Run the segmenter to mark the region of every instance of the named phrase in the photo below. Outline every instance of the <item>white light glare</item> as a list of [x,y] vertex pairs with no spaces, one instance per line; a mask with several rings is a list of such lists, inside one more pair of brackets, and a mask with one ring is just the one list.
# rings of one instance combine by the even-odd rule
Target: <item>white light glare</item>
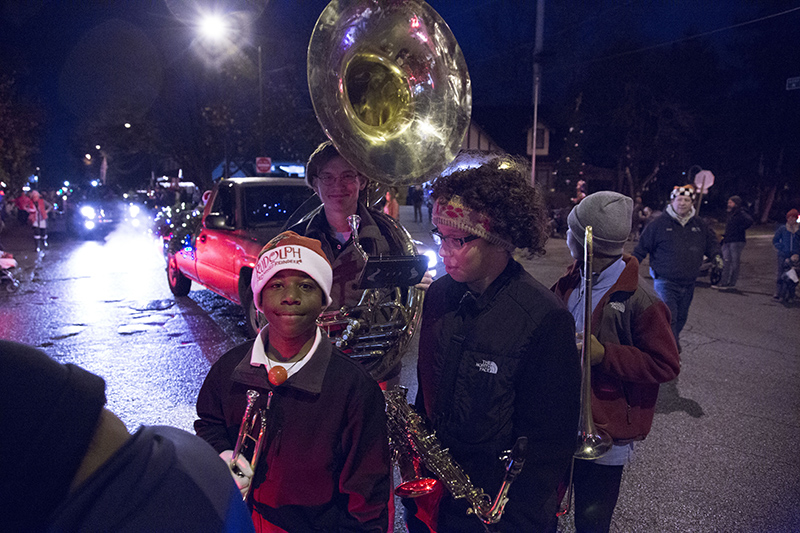
[[214,40],[221,40],[227,31],[226,24],[221,16],[213,14],[208,14],[203,16],[200,22],[200,33],[206,38]]
[[424,253],[428,260],[428,269],[432,269],[436,266],[438,261],[438,257],[437,253],[432,250],[426,250]]

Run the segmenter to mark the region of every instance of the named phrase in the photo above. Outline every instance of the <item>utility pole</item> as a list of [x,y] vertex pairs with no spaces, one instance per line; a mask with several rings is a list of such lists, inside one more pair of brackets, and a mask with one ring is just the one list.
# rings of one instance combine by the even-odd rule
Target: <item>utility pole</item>
[[256,156],[261,156],[264,149],[264,114],[263,83],[262,46],[258,44],[258,71],[259,93],[259,144]]
[[539,62],[539,58],[541,54],[543,45],[544,0],[537,0],[535,28],[535,42],[533,54],[533,122],[531,140],[532,144],[531,149],[532,153],[531,174],[531,186],[535,185],[536,179],[536,156],[538,121],[538,108],[541,80],[541,68]]

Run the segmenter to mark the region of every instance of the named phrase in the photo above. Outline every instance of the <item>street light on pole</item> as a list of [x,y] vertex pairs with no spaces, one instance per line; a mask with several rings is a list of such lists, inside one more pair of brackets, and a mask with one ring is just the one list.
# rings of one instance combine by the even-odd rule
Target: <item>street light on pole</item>
[[[249,41],[246,36],[239,38],[240,28],[234,16],[233,20],[228,16],[209,13],[204,15],[199,22],[199,34],[210,43],[214,45],[217,62],[221,64],[225,59],[238,53],[245,47],[237,44],[240,40],[245,42]],[[258,97],[259,102],[258,121],[258,151],[262,151],[264,144],[264,133],[263,60],[262,45],[254,45],[248,45],[256,48],[257,57]],[[225,178],[228,173],[227,146],[227,137],[226,139],[226,159]],[[235,43],[231,36],[232,32],[237,35]],[[242,31],[242,35],[246,35],[247,31]]]

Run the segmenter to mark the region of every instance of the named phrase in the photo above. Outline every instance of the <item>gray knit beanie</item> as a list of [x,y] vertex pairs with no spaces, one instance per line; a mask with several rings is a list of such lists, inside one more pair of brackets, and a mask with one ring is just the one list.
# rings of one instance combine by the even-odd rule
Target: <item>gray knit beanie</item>
[[631,198],[616,192],[608,191],[600,191],[587,196],[571,211],[568,217],[568,226],[577,242],[583,245],[586,226],[593,226],[593,249],[594,253],[610,256],[622,255],[624,245],[630,233],[631,229],[633,202]]

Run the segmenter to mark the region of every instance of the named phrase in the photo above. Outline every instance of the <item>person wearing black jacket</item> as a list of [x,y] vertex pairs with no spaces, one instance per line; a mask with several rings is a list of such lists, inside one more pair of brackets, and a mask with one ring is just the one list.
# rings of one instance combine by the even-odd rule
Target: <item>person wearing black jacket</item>
[[[575,449],[578,418],[580,373],[573,318],[564,305],[512,257],[514,249],[525,249],[531,254],[542,253],[547,237],[547,217],[539,191],[528,184],[530,173],[524,162],[507,156],[466,153],[457,158],[455,168],[471,167],[438,177],[433,186],[434,209],[432,219],[447,275],[433,282],[425,298],[420,335],[417,408],[429,417],[440,441],[475,484],[494,499],[504,477],[503,463],[498,458],[501,452],[511,449],[518,437],[528,437],[528,451],[524,466],[508,493],[509,501],[496,529],[505,532],[556,532],[559,483],[567,472]],[[468,515],[466,502],[441,493],[404,501],[409,532],[484,532],[484,524],[475,515]]]
[[734,290],[739,276],[741,255],[746,243],[746,231],[753,223],[753,219],[743,210],[741,197],[735,195],[730,197],[727,203],[728,217],[721,248],[724,265],[720,284],[712,287],[722,290]]
[[654,289],[670,310],[672,330],[680,352],[681,351],[680,334],[686,323],[694,292],[695,284],[704,256],[711,258],[719,267],[723,266],[719,243],[713,229],[697,215],[693,203],[695,196],[694,185],[675,186],[671,194],[671,200],[663,214],[646,226],[633,253],[640,263],[650,254],[650,271],[654,281]]

